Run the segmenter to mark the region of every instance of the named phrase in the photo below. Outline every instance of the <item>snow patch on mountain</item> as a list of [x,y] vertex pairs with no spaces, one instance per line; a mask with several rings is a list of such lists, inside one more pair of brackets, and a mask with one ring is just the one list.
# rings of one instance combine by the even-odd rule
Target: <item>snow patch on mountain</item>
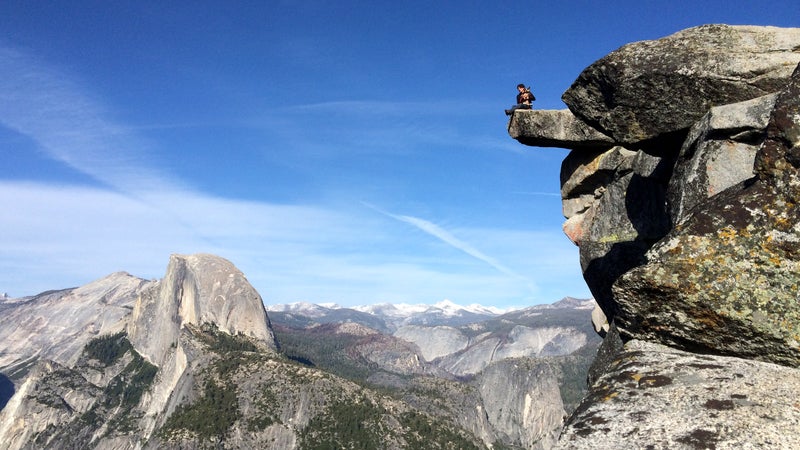
[[407,318],[415,315],[437,313],[446,317],[454,317],[466,314],[473,314],[487,316],[497,316],[513,310],[513,308],[507,309],[503,309],[495,307],[488,307],[478,304],[472,304],[463,306],[449,300],[444,300],[433,305],[425,304],[416,304],[398,303],[396,304],[384,303],[369,305],[355,306],[351,308],[358,311],[365,312],[375,315],[379,315],[397,318]]

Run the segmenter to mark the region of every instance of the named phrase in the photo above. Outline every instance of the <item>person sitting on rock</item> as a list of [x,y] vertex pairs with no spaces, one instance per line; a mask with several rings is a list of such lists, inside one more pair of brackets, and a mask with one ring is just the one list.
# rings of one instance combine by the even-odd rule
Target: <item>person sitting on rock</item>
[[506,111],[505,109],[506,115],[511,115],[515,110],[520,109],[532,109],[532,102],[535,101],[535,97],[530,90],[530,88],[521,83],[517,85],[518,93],[516,97],[516,105],[512,106],[512,108]]

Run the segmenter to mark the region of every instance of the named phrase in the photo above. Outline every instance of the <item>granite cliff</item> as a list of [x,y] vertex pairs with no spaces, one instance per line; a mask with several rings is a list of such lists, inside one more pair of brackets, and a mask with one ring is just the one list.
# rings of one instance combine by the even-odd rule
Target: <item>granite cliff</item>
[[800,28],[709,25],[685,30],[665,38],[626,45],[587,67],[563,95],[568,111],[516,111],[509,122],[509,135],[526,145],[572,149],[563,163],[560,176],[566,234],[579,248],[584,277],[603,312],[595,316],[605,338],[590,376],[591,393],[570,419],[559,440],[558,449],[617,448],[623,441],[628,448],[800,448],[800,412],[795,393],[800,385],[800,270],[800,176]]
[[146,442],[180,404],[194,395],[201,372],[214,358],[202,349],[201,340],[226,332],[267,353],[275,353],[276,343],[261,298],[231,262],[212,255],[172,255],[165,278],[159,281],[142,280],[125,273],[117,273],[79,288],[50,292],[20,301],[3,303],[0,335],[7,346],[0,354],[0,370],[16,387],[0,413],[0,440],[6,448],[50,447],[55,448],[135,448]]
[[[567,411],[574,410],[586,386],[581,380],[599,343],[584,320],[592,302],[563,302],[475,323],[459,315],[440,337],[470,338],[486,350],[437,345],[421,339],[421,334],[441,326],[413,325],[399,337],[370,327],[383,321],[375,316],[354,310],[319,316],[319,307],[305,318],[296,311],[280,317],[289,321],[273,326],[259,295],[230,261],[213,255],[172,255],[162,280],[145,280],[120,272],[78,288],[47,292],[29,298],[0,300],[0,424],[1,449],[51,449],[260,448],[286,449],[325,448],[461,448],[521,448],[544,450],[553,446]],[[461,361],[458,370],[447,371],[454,361]],[[423,322],[442,319],[435,312]]]

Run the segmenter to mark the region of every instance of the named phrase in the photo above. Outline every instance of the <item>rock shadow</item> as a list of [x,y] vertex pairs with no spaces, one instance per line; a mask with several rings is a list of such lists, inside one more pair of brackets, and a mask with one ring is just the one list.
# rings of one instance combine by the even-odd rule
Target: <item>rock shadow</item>
[[632,240],[610,244],[594,243],[584,245],[608,246],[604,252],[597,249],[586,251],[582,247],[582,253],[603,255],[583,264],[585,281],[611,323],[619,311],[612,292],[612,286],[622,275],[647,262],[645,255],[648,250],[668,234],[673,229],[667,199],[668,186],[680,148],[672,143],[672,149],[658,152],[658,156],[651,154],[641,160],[654,156],[659,159],[652,168],[646,176],[634,171],[626,188],[624,200],[627,219],[637,236]]
[[12,381],[4,374],[0,373],[0,411],[2,411],[15,392],[15,387]]

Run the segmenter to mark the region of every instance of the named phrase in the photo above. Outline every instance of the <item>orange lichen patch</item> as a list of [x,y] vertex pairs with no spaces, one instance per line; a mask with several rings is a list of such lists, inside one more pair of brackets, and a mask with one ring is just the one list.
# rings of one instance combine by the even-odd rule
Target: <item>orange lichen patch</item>
[[617,392],[612,392],[602,398],[601,401],[605,402],[610,400],[618,396],[620,394]]
[[791,229],[794,225],[793,221],[788,218],[784,216],[780,216],[774,218],[775,225],[779,230],[784,231]]
[[718,230],[717,235],[720,238],[724,244],[729,245],[733,244],[737,240],[738,234],[736,230],[730,227],[725,227]]
[[638,383],[639,383],[639,387],[648,388],[655,388],[664,386],[672,384],[673,382],[672,378],[666,376],[660,375],[650,375],[642,378],[641,379]]

